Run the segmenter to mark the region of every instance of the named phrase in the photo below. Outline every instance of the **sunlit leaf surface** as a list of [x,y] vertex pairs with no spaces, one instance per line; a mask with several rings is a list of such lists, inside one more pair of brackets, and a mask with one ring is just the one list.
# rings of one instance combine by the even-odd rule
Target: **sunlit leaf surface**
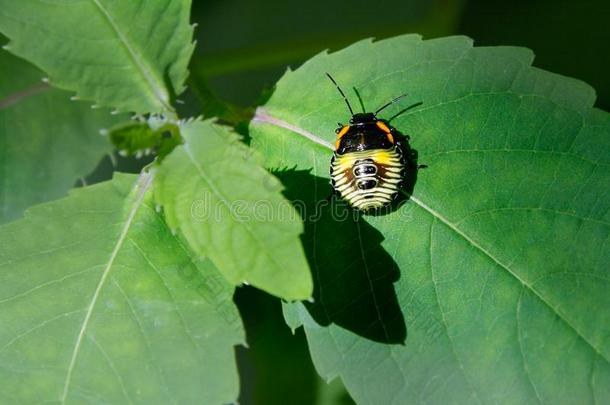
[[140,113],[171,111],[172,98],[183,91],[189,59],[193,49],[191,41],[193,27],[189,23],[191,0],[141,0],[133,1],[99,0],[78,1],[70,0],[47,1],[31,0],[0,0],[0,31],[10,39],[7,49],[35,64],[48,73],[51,83],[60,88],[75,91],[80,98],[94,101],[102,106]]
[[152,175],[144,174],[138,179],[132,175],[116,175],[112,181],[74,191],[68,198],[36,207],[27,212],[25,219],[0,227],[0,403],[37,403],[41,402],[102,404],[113,403],[230,403],[237,399],[238,384],[233,346],[245,341],[239,315],[232,301],[233,290],[210,262],[195,259],[181,241],[171,233],[154,207],[150,190]]
[[181,124],[181,133],[185,143],[177,147],[159,167],[155,185],[156,200],[163,208],[168,224],[184,235],[192,248],[201,255],[210,259],[230,282],[237,284],[245,282],[285,299],[308,299],[312,293],[312,283],[310,271],[299,239],[303,226],[299,214],[281,194],[282,187],[280,182],[260,165],[258,154],[242,143],[238,135],[225,127],[214,124],[210,121],[194,121]]
[[[470,39],[459,37],[422,41],[419,37],[410,35],[377,42],[363,41],[335,54],[321,54],[281,79],[272,97],[259,111],[249,129],[253,146],[266,156],[267,166],[278,171],[290,199],[303,202],[322,217],[307,217],[303,240],[315,282],[314,303],[286,305],[286,319],[292,327],[304,325],[317,370],[326,378],[340,376],[357,403],[602,403],[610,401],[610,193],[610,115],[593,107],[594,91],[582,82],[532,68],[533,52],[515,47],[473,47]],[[350,114],[333,85],[325,77],[325,71],[334,75],[357,108],[358,102],[352,87],[358,91],[368,112],[406,91],[409,97],[380,114],[400,131],[411,136],[410,145],[428,168],[409,172],[407,192],[413,192],[409,200],[386,215],[366,215],[355,220],[336,217],[329,207],[315,208],[329,193],[328,172],[337,121],[346,123]]]

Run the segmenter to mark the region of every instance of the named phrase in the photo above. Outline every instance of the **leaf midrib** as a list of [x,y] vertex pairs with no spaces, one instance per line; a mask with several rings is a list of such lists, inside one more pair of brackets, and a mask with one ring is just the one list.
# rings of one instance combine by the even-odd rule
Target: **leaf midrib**
[[126,37],[119,28],[110,14],[102,5],[98,0],[92,0],[92,1],[105,20],[109,25],[116,35],[120,43],[126,50],[137,69],[149,86],[149,90],[153,96],[154,99],[159,103],[161,108],[171,112],[173,109],[169,103],[167,92],[165,90],[165,86],[164,82],[154,75],[152,70],[141,59]]
[[[234,219],[236,223],[242,223],[244,228],[262,249],[258,250],[272,263],[279,269],[284,269],[276,260],[275,255],[269,254],[265,248],[267,245],[260,240],[254,230],[250,226],[247,221],[239,221],[233,216],[233,212],[227,203],[230,199],[227,199],[224,195],[216,186],[212,180],[206,175],[204,170],[195,158],[187,142],[183,146],[186,153],[190,161],[197,170],[202,180],[205,182],[215,195],[218,200],[223,204],[229,213],[230,216]],[[252,280],[241,280],[249,283]]]
[[60,400],[62,404],[65,404],[70,386],[73,372],[78,356],[83,339],[96,303],[100,293],[113,266],[114,262],[126,239],[136,214],[142,204],[147,191],[152,183],[153,175],[148,173],[143,173],[138,180],[137,185],[137,193],[124,225],[121,231],[111,254],[97,285],[80,328],[69,363],[64,384],[62,395]]
[[[437,211],[433,209],[413,195],[403,192],[411,201],[437,219],[476,249],[486,256],[501,268],[507,272],[531,292],[554,313],[602,358],[610,363],[610,359],[605,356],[600,349],[591,342],[554,307],[536,290],[516,273],[473,239]],[[316,135],[304,129],[275,117],[267,112],[260,109],[258,109],[252,121],[276,126],[293,132],[319,145],[321,145],[333,151],[332,145]]]
[[24,100],[30,97],[38,94],[45,91],[50,90],[50,86],[45,83],[36,83],[21,90],[8,95],[2,99],[0,99],[0,110],[5,109],[19,103]]

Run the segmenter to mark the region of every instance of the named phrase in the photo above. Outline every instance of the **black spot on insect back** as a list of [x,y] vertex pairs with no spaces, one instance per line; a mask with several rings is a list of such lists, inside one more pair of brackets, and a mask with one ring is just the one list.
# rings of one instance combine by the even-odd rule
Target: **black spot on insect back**
[[371,164],[365,164],[354,167],[354,168],[353,172],[356,177],[367,175],[372,175],[376,174],[377,170],[377,167],[371,161]]
[[377,180],[375,179],[367,179],[363,180],[359,180],[357,183],[357,187],[361,190],[368,190],[374,188],[377,184]]

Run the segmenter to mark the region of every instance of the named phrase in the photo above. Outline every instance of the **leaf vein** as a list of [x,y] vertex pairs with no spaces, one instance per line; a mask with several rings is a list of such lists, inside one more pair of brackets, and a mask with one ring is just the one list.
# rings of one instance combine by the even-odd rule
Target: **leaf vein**
[[122,377],[116,368],[114,363],[107,353],[95,338],[91,334],[87,337],[92,341],[94,345],[102,355],[105,360],[111,369],[113,373],[117,379],[121,388],[121,390],[125,398],[127,399],[128,403],[133,404],[133,402],[130,397],[127,391]]
[[[160,377],[163,382],[163,390],[168,398],[172,398],[169,391],[167,381],[165,374],[161,368],[157,363],[155,359],[154,353],[147,335],[144,331],[144,329],[135,309],[132,304],[128,296],[115,278],[111,277],[113,283],[125,301],[129,310],[130,315],[133,319],[138,327],[137,328],[141,335],[151,359],[150,364],[151,362],[156,369]],[[173,402],[175,403],[175,399]]]
[[37,330],[54,321],[83,311],[82,309],[78,310],[60,314],[54,317],[48,319],[42,322],[20,334],[16,336],[5,344],[1,349],[0,347],[0,353],[7,349],[22,338]]
[[431,278],[436,301],[441,317],[442,324],[449,343],[450,348],[463,376],[469,387],[474,397],[478,403],[482,403],[477,394],[468,376],[467,375],[462,363],[458,356],[451,336],[448,329],[445,313],[441,304],[438,289],[438,282],[435,275],[434,268],[432,248],[433,242],[433,230],[437,220],[434,216],[430,225],[429,236],[429,261]]
[[149,258],[144,251],[133,239],[129,238],[129,240],[140,254],[156,273],[164,288],[174,303],[176,307],[176,312],[188,337],[192,344],[196,352],[199,348],[196,341],[193,336],[192,332],[188,327],[186,322],[179,308],[179,304],[172,293],[164,278],[163,278],[159,269]]
[[214,184],[212,180],[207,175],[195,158],[187,142],[183,146],[191,162],[199,174],[201,179],[206,183],[209,188],[227,210],[229,214],[234,220],[234,224],[239,223],[243,224],[243,227],[251,237],[262,248],[258,251],[269,258],[271,262],[275,264],[277,268],[282,268],[273,255],[268,252],[268,249],[264,248],[266,246],[257,236],[253,229],[249,225],[247,221],[242,221],[237,218],[235,218],[234,213],[227,201],[229,201]]
[[141,59],[142,59],[128,41],[127,37],[123,34],[110,14],[102,5],[99,0],[91,0],[105,19],[115,33],[121,45],[124,47],[140,73],[148,84],[149,90],[160,104],[161,107],[169,111],[173,111],[173,109],[169,104],[169,98],[167,94],[163,80],[156,78],[152,72]]
[[137,186],[137,194],[127,218],[104,270],[97,285],[88,307],[80,329],[76,339],[66,375],[63,391],[60,400],[62,404],[65,404],[72,377],[72,375],[84,336],[90,321],[92,313],[99,296],[118,254],[124,243],[136,214],[144,199],[144,197],[152,182],[153,176],[148,174],[141,174]]
[[38,83],[30,86],[22,90],[9,95],[0,100],[0,110],[5,109],[18,103],[28,98],[42,93],[51,89],[47,83]]
[[59,283],[73,277],[81,275],[94,269],[99,265],[95,265],[87,268],[86,269],[71,273],[57,279],[51,280],[36,286],[32,288],[22,292],[0,300],[0,304],[4,304],[13,300],[24,297],[38,290],[43,288],[54,284]]
[[522,300],[525,289],[526,288],[522,288],[517,302],[515,314],[517,331],[517,340],[520,354],[522,361],[523,366],[527,379],[531,386],[539,403],[542,404],[543,402],[532,380],[531,375],[527,363],[523,347],[523,340],[521,324],[521,314]]

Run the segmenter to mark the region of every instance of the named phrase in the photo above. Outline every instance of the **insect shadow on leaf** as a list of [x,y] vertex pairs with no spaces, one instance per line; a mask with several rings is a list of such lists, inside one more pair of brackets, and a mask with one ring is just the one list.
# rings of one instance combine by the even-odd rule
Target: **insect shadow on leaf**
[[304,304],[312,316],[318,323],[325,326],[333,323],[370,340],[386,343],[404,343],[407,335],[406,327],[393,285],[399,278],[400,274],[397,264],[381,245],[384,238],[380,232],[363,220],[362,213],[354,210],[341,201],[330,204],[324,199],[330,188],[328,179],[314,176],[307,170],[283,170],[274,173],[285,186],[284,194],[301,213],[305,224],[305,231],[301,237],[306,255],[314,278],[314,302]]

